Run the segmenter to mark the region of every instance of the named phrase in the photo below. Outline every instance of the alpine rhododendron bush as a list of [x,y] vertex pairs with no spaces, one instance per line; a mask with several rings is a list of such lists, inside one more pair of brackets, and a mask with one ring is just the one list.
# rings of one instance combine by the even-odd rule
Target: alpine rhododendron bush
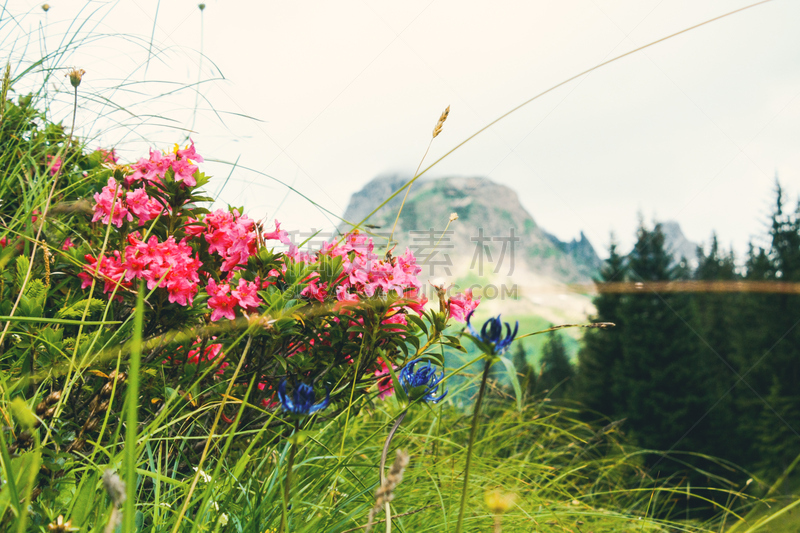
[[[81,232],[64,238],[58,272],[37,263],[20,302],[27,309],[38,304],[42,315],[122,321],[119,327],[93,329],[54,324],[32,331],[27,324],[15,324],[5,332],[7,358],[21,362],[17,371],[32,371],[32,383],[51,392],[73,386],[71,403],[91,403],[109,377],[117,371],[118,352],[129,350],[130,322],[140,284],[146,292],[143,322],[144,339],[142,393],[148,407],[141,420],[158,415],[169,396],[160,379],[164,375],[171,394],[181,398],[167,409],[176,417],[182,405],[219,401],[232,381],[238,396],[253,383],[241,424],[267,419],[279,404],[276,395],[281,380],[311,384],[319,396],[329,396],[339,410],[360,396],[383,397],[392,391],[387,364],[400,367],[407,358],[438,358],[433,346],[438,343],[460,348],[457,338],[441,336],[451,318],[461,320],[479,304],[469,293],[445,297],[429,312],[417,274],[421,271],[412,252],[378,254],[371,237],[356,230],[326,244],[314,253],[300,250],[277,221],[268,228],[234,208],[210,210],[202,188],[210,179],[198,169],[203,160],[191,141],[186,147],[162,151],[154,149],[139,161],[125,166],[110,155],[95,172],[103,187],[87,198],[59,197],[58,202],[86,203]],[[71,450],[91,451],[87,439],[103,440],[92,409],[72,410],[62,404],[51,414],[64,429],[73,428],[75,438],[61,443]],[[1,314],[8,315],[19,295],[13,277],[22,278],[30,260],[13,240],[3,255],[18,268],[6,271]],[[58,284],[59,290],[44,299],[37,297],[48,284]],[[224,423],[231,423],[237,408],[233,405],[221,415]],[[80,383],[69,383],[70,373],[89,371]]]

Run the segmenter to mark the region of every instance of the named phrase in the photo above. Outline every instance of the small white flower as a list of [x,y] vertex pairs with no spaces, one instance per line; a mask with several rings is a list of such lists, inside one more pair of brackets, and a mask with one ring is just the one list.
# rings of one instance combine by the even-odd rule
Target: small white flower
[[216,501],[212,501],[211,504],[213,508],[214,506],[215,511],[219,512],[219,506],[217,502]]
[[200,477],[205,483],[209,483],[212,479],[211,476],[202,470],[198,470],[198,468],[197,467],[193,467],[193,468],[195,472],[199,472]]
[[229,519],[227,514],[226,513],[222,513],[219,518],[219,524],[222,526],[226,526],[228,523]]
[[169,508],[171,508],[171,506],[170,504],[165,502],[161,502],[159,505],[162,507]]

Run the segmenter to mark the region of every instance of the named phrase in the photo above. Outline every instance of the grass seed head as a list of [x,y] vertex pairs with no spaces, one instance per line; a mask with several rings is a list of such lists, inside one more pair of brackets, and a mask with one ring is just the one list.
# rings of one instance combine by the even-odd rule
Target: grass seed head
[[377,490],[375,504],[370,512],[366,532],[370,531],[376,515],[383,507],[387,503],[391,502],[394,498],[394,493],[397,487],[403,478],[404,471],[410,461],[409,455],[405,452],[398,449],[395,460],[385,480]]
[[450,106],[448,106],[442,113],[433,131],[433,138],[435,138],[441,133],[443,125],[449,114],[450,110]]
[[102,480],[103,485],[115,507],[119,507],[126,501],[126,487],[125,483],[116,473],[111,470],[105,470]]

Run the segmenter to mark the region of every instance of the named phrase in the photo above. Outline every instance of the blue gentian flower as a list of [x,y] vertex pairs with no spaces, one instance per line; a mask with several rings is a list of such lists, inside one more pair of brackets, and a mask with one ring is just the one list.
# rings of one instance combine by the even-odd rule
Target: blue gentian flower
[[491,318],[486,321],[479,334],[470,323],[472,312],[467,317],[467,326],[471,335],[489,346],[493,351],[490,355],[502,355],[508,348],[518,333],[519,324],[517,320],[513,333],[509,324],[505,322],[506,333],[504,337],[503,332],[503,323],[500,319],[500,314],[495,318]]
[[438,377],[435,370],[429,362],[415,371],[415,367],[422,359],[415,359],[408,363],[404,368],[400,370],[398,379],[409,399],[413,401],[421,398],[426,402],[436,403],[443,399],[448,393],[447,388],[441,396],[436,397],[439,387],[439,382],[444,378],[444,370]]
[[279,399],[284,410],[296,416],[306,416],[326,408],[330,403],[330,392],[328,391],[324,400],[315,404],[316,397],[313,387],[304,383],[295,386],[290,398],[286,393],[286,388],[287,380],[285,379],[280,382],[277,392]]

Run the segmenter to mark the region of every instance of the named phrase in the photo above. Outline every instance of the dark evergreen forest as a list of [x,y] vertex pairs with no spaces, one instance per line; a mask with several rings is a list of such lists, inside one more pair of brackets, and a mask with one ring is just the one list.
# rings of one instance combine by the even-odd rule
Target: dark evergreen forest
[[[779,184],[762,246],[750,244],[746,257],[738,258],[712,237],[708,245],[697,250],[697,258],[675,257],[666,246],[660,223],[650,227],[640,222],[633,250],[625,256],[613,242],[597,282],[600,294],[594,300],[597,312],[591,321],[614,322],[616,327],[605,330],[587,330],[576,366],[570,365],[559,334],[550,334],[538,373],[527,367],[524,351],[518,350],[514,359],[528,393],[548,394],[555,401],[577,402],[585,418],[603,423],[625,420],[618,426],[637,446],[654,452],[643,455],[644,466],[654,475],[680,485],[739,489],[752,477],[763,487],[789,471],[800,454],[800,288],[800,204],[788,206]],[[646,282],[682,282],[686,289],[678,291],[650,289]],[[603,292],[615,282],[628,282],[628,290]]]

